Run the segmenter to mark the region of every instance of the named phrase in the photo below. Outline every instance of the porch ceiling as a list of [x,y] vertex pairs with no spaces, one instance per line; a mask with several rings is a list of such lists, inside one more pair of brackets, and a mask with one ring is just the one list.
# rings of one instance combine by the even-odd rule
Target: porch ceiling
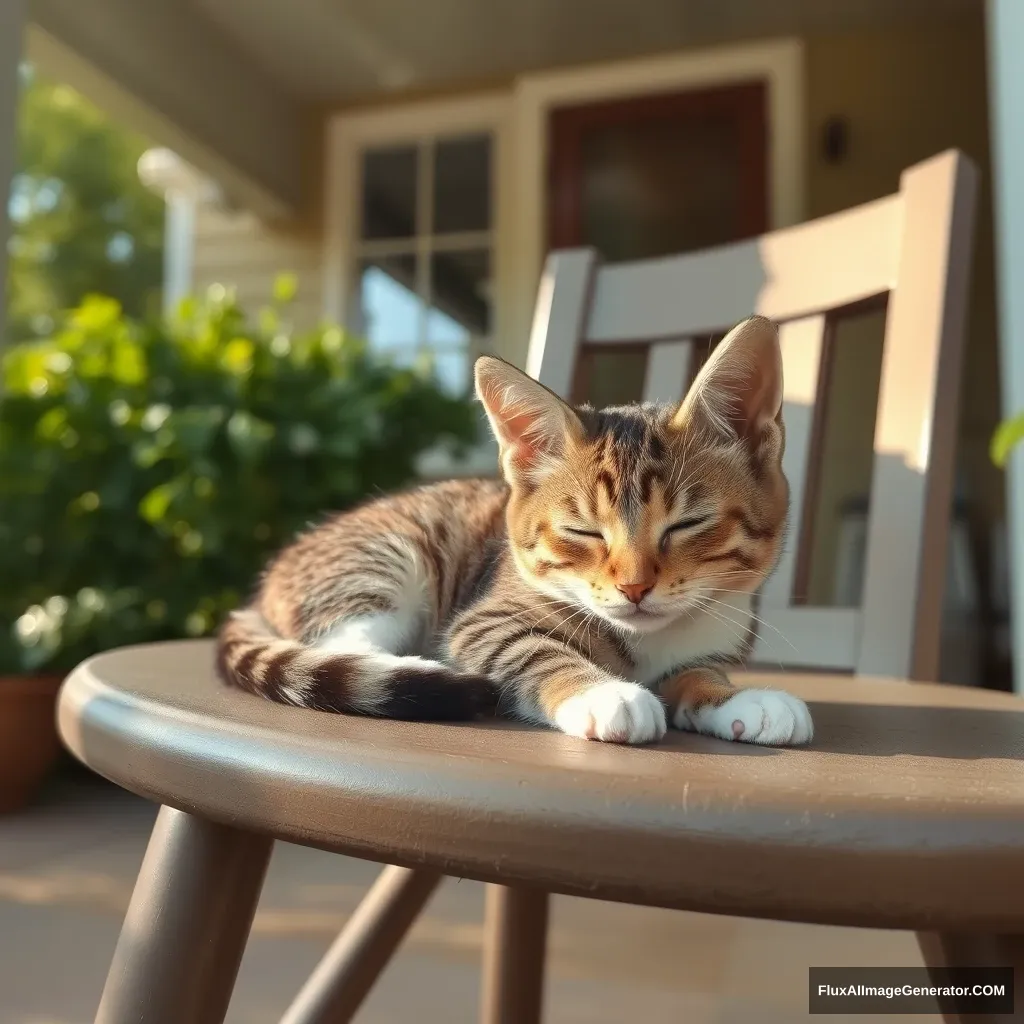
[[194,5],[180,0],[29,0],[28,56],[52,76],[75,87],[123,121],[157,142],[169,147],[219,181],[240,202],[269,217],[285,217],[300,211],[307,202],[307,138],[305,105],[265,69],[259,60],[206,18]]
[[292,215],[315,204],[317,115],[326,104],[340,106],[389,95],[499,81],[527,71],[600,60],[618,59],[735,40],[844,31],[887,23],[950,16],[977,6],[975,0],[493,0],[94,0],[30,0],[30,55],[52,74],[68,82],[216,179],[234,199],[269,217]]
[[525,71],[591,61],[622,58],[731,40],[849,30],[883,23],[948,16],[978,5],[976,0],[642,0],[288,0],[189,0],[295,95],[313,100],[339,103],[400,89],[429,89],[511,76]]

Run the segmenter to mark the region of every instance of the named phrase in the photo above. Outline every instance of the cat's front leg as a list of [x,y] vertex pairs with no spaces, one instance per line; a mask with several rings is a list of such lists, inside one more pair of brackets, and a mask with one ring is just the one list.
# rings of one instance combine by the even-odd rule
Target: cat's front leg
[[640,684],[627,680],[588,659],[555,629],[545,633],[522,623],[521,613],[482,606],[464,615],[451,629],[447,643],[447,660],[463,669],[492,678],[501,694],[496,711],[518,718],[551,725],[572,736],[608,742],[642,744],[662,739],[666,731],[665,707],[659,697]]
[[813,736],[813,726],[808,707],[802,700],[782,691],[752,688],[736,689],[722,670],[710,666],[681,671],[659,685],[659,691],[668,706],[669,721],[676,728],[714,736],[726,740],[771,745],[799,745],[809,742]]
[[581,678],[549,681],[540,687],[538,698],[548,717],[562,732],[582,738],[630,744],[642,744],[661,739],[666,731],[665,710],[660,700],[651,691],[636,683],[609,677],[602,679]]

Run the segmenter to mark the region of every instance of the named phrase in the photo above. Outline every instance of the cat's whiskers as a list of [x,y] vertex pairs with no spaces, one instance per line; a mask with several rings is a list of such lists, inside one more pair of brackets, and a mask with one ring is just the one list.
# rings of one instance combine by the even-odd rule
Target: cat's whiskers
[[[568,641],[567,645],[571,646],[581,628],[586,628],[591,620],[593,614],[589,609],[583,608],[584,613],[584,617],[574,630]],[[588,648],[590,646],[588,642]]]
[[[525,609],[519,612],[510,614],[510,619],[515,620],[520,619],[530,624],[532,629],[540,629],[542,624],[568,606],[570,610],[569,615],[552,627],[551,631],[556,630],[569,621],[583,609],[581,607],[573,608],[569,602],[557,601],[552,601],[550,610],[538,620],[531,621],[537,609],[533,608]],[[542,604],[542,608],[547,606]]]
[[750,570],[729,570],[700,576],[698,582],[703,582],[720,579],[728,579],[740,576],[750,576]]
[[[501,703],[508,692],[513,691],[518,687],[519,682],[515,674],[511,674],[507,680],[503,681],[499,679],[493,681],[498,685],[498,694],[495,705],[496,711],[501,708]],[[586,612],[586,608],[579,607],[570,610],[569,614],[552,627],[551,632],[558,630],[567,623],[572,621],[574,617],[582,612]],[[521,614],[528,615],[533,609],[514,614],[514,618]],[[561,605],[563,602],[553,599],[550,603]],[[548,618],[560,609],[556,608],[553,612],[544,617]],[[537,628],[538,623],[531,628]]]
[[[741,641],[745,639],[749,629],[745,630],[742,628],[742,624],[727,618],[719,612],[709,607],[701,605],[699,611],[727,628],[731,636]],[[728,628],[731,626],[738,628],[732,629]]]
[[[792,642],[778,627],[751,611],[749,614],[751,620],[772,630],[796,652],[797,648]],[[702,595],[702,599],[727,608],[734,608],[726,602],[717,600],[707,595]],[[742,594],[747,592],[741,591],[737,591],[719,590],[720,593],[729,593]]]

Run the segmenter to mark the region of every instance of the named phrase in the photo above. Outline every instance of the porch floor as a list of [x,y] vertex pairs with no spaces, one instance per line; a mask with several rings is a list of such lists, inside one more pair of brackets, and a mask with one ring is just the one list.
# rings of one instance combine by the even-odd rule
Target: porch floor
[[[647,909],[559,897],[554,900],[547,994],[546,1024],[614,1024],[631,1019],[659,1024],[792,1024],[795,1020],[836,1021],[856,1018],[807,1015],[807,966],[920,965],[915,939],[909,934],[781,924]],[[153,819],[154,807],[78,771],[62,771],[41,803],[28,813],[0,819],[0,1024],[87,1024],[91,1021]],[[228,1018],[230,1024],[274,1024],[379,869],[374,865],[285,844],[277,845]],[[443,885],[360,1013],[360,1024],[472,1024],[477,1008],[483,890],[476,882],[449,880]],[[938,1015],[915,1018],[929,1024],[941,1024]],[[874,1017],[896,1024],[902,1017]]]

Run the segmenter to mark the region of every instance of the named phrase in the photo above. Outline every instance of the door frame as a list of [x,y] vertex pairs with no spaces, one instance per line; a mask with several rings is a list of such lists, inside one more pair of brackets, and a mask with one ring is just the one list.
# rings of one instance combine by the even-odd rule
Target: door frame
[[548,121],[551,111],[557,107],[738,84],[755,80],[765,81],[768,96],[767,131],[770,229],[794,225],[805,219],[805,141],[804,48],[800,39],[782,40],[704,49],[684,53],[524,76],[516,82],[514,104],[516,123],[516,194],[515,243],[508,248],[517,261],[512,276],[519,286],[513,329],[518,338],[527,338],[546,248],[547,210]]

